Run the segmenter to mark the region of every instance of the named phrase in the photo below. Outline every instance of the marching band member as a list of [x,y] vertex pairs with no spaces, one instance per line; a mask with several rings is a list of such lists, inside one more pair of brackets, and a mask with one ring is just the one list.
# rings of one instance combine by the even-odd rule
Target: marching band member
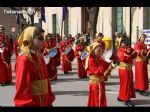
[[84,69],[85,64],[85,60],[82,61],[81,59],[81,55],[82,53],[86,48],[84,41],[84,39],[85,38],[81,37],[78,39],[80,40],[78,44],[77,44],[75,48],[75,52],[77,59],[78,73],[79,78],[83,78],[87,77],[87,74],[85,68]]
[[[62,41],[60,43],[60,50],[62,57],[62,66],[61,70],[65,72],[63,73],[66,74],[69,72],[67,71],[72,71],[72,64],[71,63],[67,58],[65,54],[65,52],[69,46],[71,46],[67,40],[67,38],[68,37],[64,36]],[[75,51],[71,52],[70,56],[73,60],[74,56],[74,52]]]
[[132,47],[126,45],[126,43],[124,39],[122,39],[119,46],[120,46],[117,53],[119,62],[119,71],[118,69],[120,81],[120,86],[119,95],[117,99],[119,100],[117,101],[121,101],[125,102],[125,105],[129,107],[133,107],[135,105],[133,104],[132,104],[130,100],[131,98],[135,98],[136,97],[135,94],[133,79],[133,73],[132,68],[133,64],[132,62],[133,60],[136,56],[136,54]]
[[[57,80],[57,68],[55,58],[53,57],[54,58],[50,58],[50,60],[48,64],[47,65],[47,69],[49,76],[50,79],[53,80]],[[56,47],[54,41],[52,39],[51,35],[49,34],[46,35],[45,47],[45,51],[44,55],[48,55],[51,49],[54,49],[52,48]]]
[[105,61],[102,57],[103,52],[103,48],[102,44],[98,43],[99,42],[95,42],[93,43],[89,46],[88,46],[87,50],[88,52],[88,56],[86,57],[85,68],[87,70],[87,74],[88,74],[90,78],[89,93],[88,106],[93,107],[91,106],[98,107],[106,107],[107,105],[105,91],[105,85],[104,78],[108,76],[105,76],[105,72],[106,72],[111,62],[111,60],[109,59],[105,59]]
[[147,62],[146,58],[148,55],[148,53],[144,51],[147,51],[146,45],[144,43],[146,36],[145,34],[141,34],[141,36],[139,38],[138,43],[137,41],[134,47],[134,48],[138,54],[136,58],[135,67],[135,88],[137,92],[139,92],[140,95],[146,96],[148,95],[145,91],[149,89],[148,79],[148,75]]
[[4,85],[12,83],[12,73],[11,64],[12,48],[9,37],[5,34],[5,29],[4,25],[0,25],[0,83],[2,86],[6,86]]
[[52,92],[50,83],[49,79],[45,62],[40,51],[42,47],[44,39],[40,32],[41,31],[40,28],[32,27],[30,26],[25,29],[19,37],[18,42],[20,46],[22,52],[17,59],[15,64],[16,82],[16,93],[14,98],[14,102],[15,106],[52,106],[52,104],[55,99],[55,97],[53,93]]

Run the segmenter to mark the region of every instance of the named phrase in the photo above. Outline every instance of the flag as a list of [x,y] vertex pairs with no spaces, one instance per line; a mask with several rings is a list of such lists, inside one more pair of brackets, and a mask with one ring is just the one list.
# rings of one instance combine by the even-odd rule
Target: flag
[[16,16],[16,22],[19,26],[20,22],[20,17],[18,13]]
[[64,21],[67,13],[68,11],[67,7],[63,7],[62,20]]
[[45,15],[45,8],[43,7],[41,7],[41,19],[45,22],[46,22]]

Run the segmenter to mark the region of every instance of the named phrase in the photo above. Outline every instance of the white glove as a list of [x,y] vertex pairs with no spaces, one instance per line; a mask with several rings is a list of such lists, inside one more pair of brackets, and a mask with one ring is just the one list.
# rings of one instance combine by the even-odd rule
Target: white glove
[[108,59],[110,58],[105,58],[105,61],[109,63],[111,63],[112,60]]

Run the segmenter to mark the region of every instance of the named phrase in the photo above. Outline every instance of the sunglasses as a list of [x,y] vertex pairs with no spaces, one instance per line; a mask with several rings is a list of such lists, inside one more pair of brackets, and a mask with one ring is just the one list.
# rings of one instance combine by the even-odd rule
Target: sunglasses
[[43,36],[40,36],[36,38],[39,40],[42,41],[44,41],[44,40]]

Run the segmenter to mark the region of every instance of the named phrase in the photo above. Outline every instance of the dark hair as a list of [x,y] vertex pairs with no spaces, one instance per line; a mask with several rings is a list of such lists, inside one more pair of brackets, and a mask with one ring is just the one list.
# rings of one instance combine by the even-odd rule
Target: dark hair
[[100,34],[99,32],[98,37],[104,37],[104,36],[101,32]]
[[42,28],[38,28],[36,27],[34,32],[34,36],[33,37],[35,38],[41,36],[40,32],[41,33],[44,33],[45,32]]

